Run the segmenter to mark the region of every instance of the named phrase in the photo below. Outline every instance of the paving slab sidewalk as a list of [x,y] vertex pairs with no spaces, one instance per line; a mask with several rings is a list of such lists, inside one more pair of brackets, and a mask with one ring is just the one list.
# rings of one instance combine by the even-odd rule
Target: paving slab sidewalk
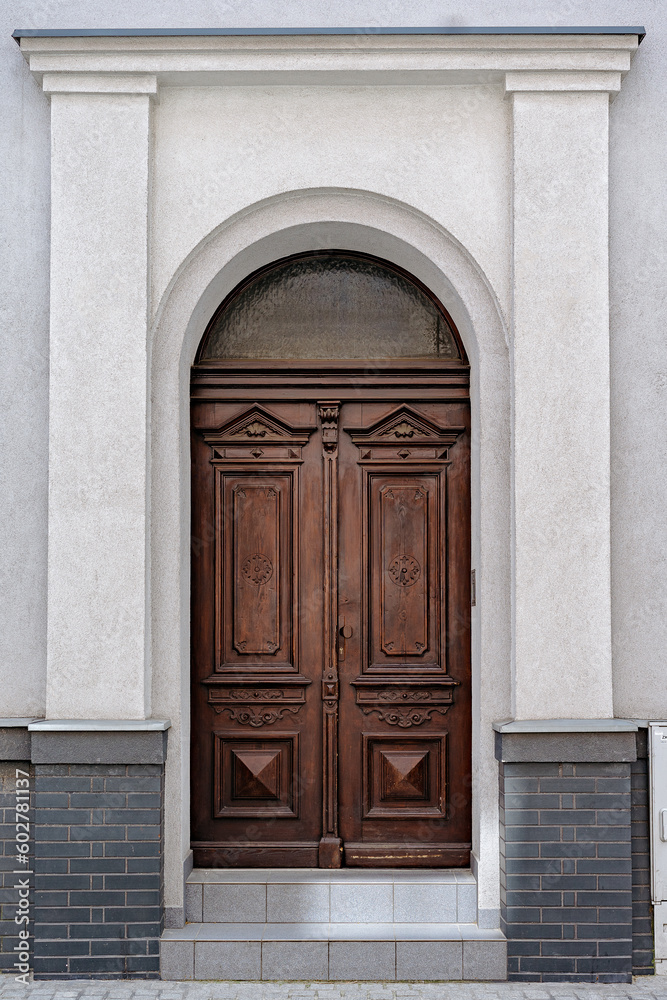
[[0,1000],[667,1000],[667,977],[640,977],[631,984],[610,984],[554,983],[544,984],[455,982],[438,983],[400,982],[385,983],[359,982],[174,982],[130,980],[42,980],[24,984],[16,982],[13,976],[0,974]]

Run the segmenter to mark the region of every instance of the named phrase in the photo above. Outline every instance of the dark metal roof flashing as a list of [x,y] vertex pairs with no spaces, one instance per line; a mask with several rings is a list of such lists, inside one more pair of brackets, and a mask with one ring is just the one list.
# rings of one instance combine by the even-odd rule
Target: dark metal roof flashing
[[580,34],[637,35],[640,44],[646,34],[644,26],[520,26],[506,27],[494,26],[476,27],[424,26],[420,27],[318,27],[207,28],[116,28],[96,29],[82,28],[60,29],[16,29],[11,36],[19,43],[21,38],[42,37],[119,37],[215,36],[364,35],[509,35],[536,34],[575,35]]

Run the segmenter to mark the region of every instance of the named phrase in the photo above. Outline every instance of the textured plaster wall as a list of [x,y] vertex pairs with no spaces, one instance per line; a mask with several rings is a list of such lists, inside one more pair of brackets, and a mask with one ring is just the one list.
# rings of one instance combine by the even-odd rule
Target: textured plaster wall
[[155,310],[171,277],[190,251],[224,220],[255,203],[284,192],[330,187],[370,191],[405,202],[442,224],[477,259],[507,311],[509,299],[510,107],[499,87],[416,88],[412,87],[304,87],[275,87],[162,89],[155,117],[155,162],[153,180],[152,299]]
[[[3,94],[3,128],[0,137],[0,157],[5,189],[0,207],[3,269],[0,382],[3,487],[0,491],[0,674],[3,715],[39,715],[45,705],[48,310],[49,167],[48,104],[10,36],[14,27],[185,26],[406,24],[504,25],[645,23],[648,32],[621,91],[611,108],[610,146],[612,454],[612,611],[615,711],[617,715],[667,716],[667,687],[661,682],[667,637],[667,531],[662,500],[667,490],[667,343],[663,334],[667,261],[667,203],[663,197],[667,160],[667,125],[664,114],[667,79],[667,25],[661,0],[582,0],[554,5],[546,0],[454,2],[444,11],[438,0],[415,2],[406,13],[405,3],[340,0],[335,6],[319,0],[275,4],[260,0],[231,4],[194,0],[185,8],[174,0],[161,3],[120,1],[111,10],[97,3],[46,1],[6,3],[0,12],[0,78]],[[498,275],[503,263],[488,262]],[[474,184],[467,199],[476,200]]]
[[[424,213],[438,219],[478,257],[504,309],[509,308],[509,234],[506,178],[500,173],[507,109],[490,90],[459,88],[463,118],[446,92],[434,92],[414,116],[428,126],[429,145],[418,144],[413,112],[398,125],[407,92],[395,87],[378,95],[375,115],[364,114],[364,97],[352,88],[319,96],[319,114],[314,114],[306,92],[293,91],[294,102],[276,88],[254,96],[252,121],[239,115],[237,91],[218,95],[213,112],[218,125],[210,135],[202,126],[202,109],[215,98],[202,90],[196,108],[182,92],[165,92],[156,116],[165,155],[153,165],[157,210],[152,237],[155,252],[152,309],[185,256],[213,225],[251,201],[310,183],[315,172],[318,186],[349,184],[360,189],[371,171],[382,176],[382,193],[415,203]],[[612,612],[615,713],[622,716],[667,717],[667,686],[663,684],[667,621],[667,530],[663,499],[667,491],[667,348],[663,331],[667,245],[664,192],[667,157],[665,116],[667,29],[660,0],[638,3],[617,0],[474,2],[457,2],[447,7],[446,24],[645,24],[649,32],[611,109],[610,152],[612,447]],[[0,605],[0,715],[39,715],[45,706],[48,314],[49,165],[48,104],[9,34],[16,27],[315,25],[438,24],[444,21],[442,3],[364,2],[241,2],[234,5],[195,0],[189,4],[118,2],[111,11],[97,3],[50,2],[6,4],[0,13],[1,76],[5,109],[0,154],[6,189],[0,207],[3,238],[2,343],[0,378],[3,489],[0,493],[0,568],[3,599]],[[268,130],[287,152],[261,187],[243,193],[246,164],[262,153]],[[349,120],[355,121],[360,155],[332,157],[334,135]],[[441,184],[425,186],[420,179],[420,158],[434,148],[442,155]],[[287,139],[304,126],[309,140],[296,146]],[[176,121],[187,131],[189,144],[174,141]],[[465,148],[466,172],[454,166],[454,153]],[[485,158],[485,141],[496,150],[493,164]],[[202,184],[202,163],[217,167]],[[389,134],[392,156],[380,147]]]

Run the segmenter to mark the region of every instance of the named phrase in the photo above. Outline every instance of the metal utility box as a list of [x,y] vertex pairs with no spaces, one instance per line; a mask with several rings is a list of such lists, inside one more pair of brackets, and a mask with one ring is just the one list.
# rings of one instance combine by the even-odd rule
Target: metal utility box
[[667,722],[651,722],[648,726],[648,740],[650,779],[650,843],[651,865],[651,890],[654,907],[655,973],[667,975]]

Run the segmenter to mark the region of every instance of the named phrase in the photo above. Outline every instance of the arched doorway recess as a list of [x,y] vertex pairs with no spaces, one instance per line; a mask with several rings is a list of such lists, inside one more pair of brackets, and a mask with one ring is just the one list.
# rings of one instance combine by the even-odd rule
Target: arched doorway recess
[[253,273],[226,298],[209,323],[192,368],[192,842],[196,866],[429,867],[469,864],[471,767],[469,366],[458,334],[446,310],[420,282],[387,261],[352,252],[324,250],[288,257]]

